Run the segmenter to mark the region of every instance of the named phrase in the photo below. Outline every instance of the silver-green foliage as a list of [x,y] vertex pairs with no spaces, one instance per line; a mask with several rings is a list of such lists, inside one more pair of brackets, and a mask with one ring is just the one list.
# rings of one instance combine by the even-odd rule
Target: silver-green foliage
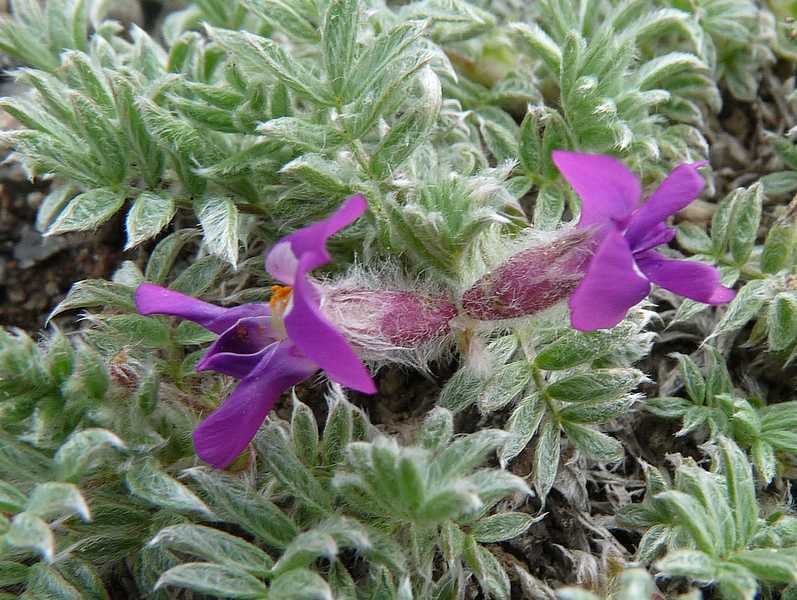
[[683,427],[675,434],[680,436],[706,428],[712,441],[721,435],[728,436],[742,447],[749,450],[759,478],[769,484],[777,474],[779,464],[789,464],[797,451],[797,434],[793,431],[797,420],[797,402],[792,401],[769,404],[754,394],[744,397],[734,387],[727,370],[725,359],[713,347],[705,346],[705,369],[701,370],[691,357],[678,354],[678,375],[686,397],[663,396],[647,399],[646,408],[652,413],[664,418],[681,418]]
[[[528,451],[532,459],[531,481],[543,503],[556,485],[563,447],[590,461],[618,463],[626,454],[620,441],[599,428],[628,414],[646,377],[632,365],[650,351],[649,313],[638,308],[614,330],[583,334],[562,327],[562,313],[456,332],[464,360],[409,445],[382,434],[336,388],[322,428],[312,408],[295,399],[290,423],[271,420],[231,473],[196,467],[189,434],[199,416],[216,407],[228,393],[228,381],[192,370],[212,335],[191,324],[136,314],[133,291],[144,280],[225,305],[266,298],[261,251],[281,234],[327,213],[350,193],[366,194],[370,213],[333,242],[339,256],[364,246],[358,259],[378,270],[385,257],[455,293],[524,229],[555,230],[580,207],[550,159],[553,148],[610,153],[623,158],[646,183],[660,180],[676,163],[704,158],[722,87],[739,99],[751,99],[771,55],[771,13],[749,0],[546,0],[541,2],[438,0],[389,3],[372,0],[198,0],[166,17],[158,36],[103,20],[107,2],[87,0],[12,0],[12,16],[0,20],[0,49],[23,65],[15,72],[30,94],[1,102],[22,127],[2,135],[31,174],[55,176],[38,213],[37,228],[49,234],[94,229],[124,210],[128,249],[159,237],[144,271],[128,261],[108,280],[79,281],[50,316],[77,309],[92,312],[75,340],[57,332],[37,344],[22,332],[0,333],[0,587],[28,598],[108,598],[99,574],[127,564],[142,595],[162,600],[180,594],[279,599],[456,599],[475,583],[486,598],[510,598],[510,572],[490,547],[521,535],[540,517],[526,510],[527,482],[505,470],[487,466],[495,453],[502,468]],[[795,520],[783,510],[764,514],[755,497],[751,461],[762,481],[771,481],[795,451],[793,401],[768,406],[733,389],[722,354],[709,348],[705,376],[689,357],[678,357],[687,398],[653,398],[646,406],[661,417],[684,419],[683,434],[705,425],[719,449],[711,472],[684,458],[672,484],[650,466],[646,499],[623,513],[630,524],[645,530],[638,556],[647,563],[667,548],[660,572],[718,586],[724,599],[751,598],[761,584],[794,582]],[[690,223],[679,226],[680,247],[720,267],[726,285],[742,282],[738,298],[712,319],[695,319],[707,307],[686,300],[669,323],[710,323],[705,335],[725,342],[753,320],[750,343],[764,343],[787,364],[797,352],[793,213],[783,206],[768,212],[765,200],[796,189],[794,148],[786,138],[770,138],[786,168],[720,202],[709,233]],[[648,597],[653,589],[650,579],[634,569],[621,576],[611,598]],[[455,436],[453,415],[473,409],[504,426]],[[566,589],[561,598],[593,598],[585,591]],[[186,258],[190,264],[173,277],[172,269]],[[180,210],[180,229],[168,230]]]
[[689,12],[693,18],[689,29],[697,52],[711,68],[715,76],[735,98],[746,101],[755,100],[758,90],[762,68],[775,61],[772,47],[775,35],[775,18],[770,12],[752,0],[670,0],[664,3]]
[[[252,597],[306,598],[372,597],[377,598],[450,598],[461,593],[466,572],[473,572],[488,597],[509,598],[509,579],[504,569],[483,543],[494,543],[520,535],[538,519],[532,514],[495,509],[498,502],[516,494],[518,505],[529,491],[522,479],[503,471],[481,467],[490,454],[507,441],[505,432],[488,430],[454,439],[452,413],[438,408],[428,415],[414,446],[404,446],[377,433],[362,411],[350,404],[337,388],[328,397],[328,417],[321,433],[312,410],[295,398],[290,423],[271,422],[256,440],[259,468],[254,486],[221,473],[198,468],[187,471],[219,520],[242,528],[253,540],[249,542],[206,526],[182,524],[163,529],[149,545],[205,562],[181,562],[163,574],[157,586],[175,586],[225,597]],[[347,557],[352,550],[368,565],[366,574]],[[314,594],[305,596],[300,583]]]
[[588,459],[600,462],[616,462],[624,457],[623,444],[595,427],[626,415],[639,397],[633,390],[645,379],[641,372],[628,365],[649,347],[650,336],[642,331],[647,321],[644,311],[639,311],[612,330],[585,333],[553,327],[546,329],[538,324],[533,336],[523,329],[491,339],[485,349],[487,364],[482,370],[466,364],[448,381],[441,394],[439,404],[456,412],[473,406],[485,414],[503,410],[507,414],[505,430],[513,436],[498,454],[505,465],[515,458],[534,440],[533,482],[540,497],[545,498],[553,487],[559,467],[562,431],[572,446]]
[[668,52],[645,52],[656,38],[672,31],[684,31],[690,20],[686,12],[670,9],[651,10],[650,2],[561,2],[553,0],[540,4],[540,16],[537,22],[515,24],[513,30],[521,46],[540,59],[547,74],[557,86],[563,126],[555,145],[562,147],[572,146],[599,152],[620,152],[638,167],[653,167],[651,159],[676,156],[683,160],[706,155],[706,143],[698,128],[703,125],[703,109],[719,110],[719,95],[708,73],[708,67],[687,45]]
[[627,507],[621,515],[626,524],[647,529],[639,547],[639,559],[646,561],[654,559],[666,548],[667,554],[655,563],[662,574],[686,577],[703,585],[717,585],[723,599],[752,599],[763,586],[795,582],[797,571],[797,519],[778,509],[764,515],[758,501],[751,466],[743,451],[728,438],[721,438],[715,450],[714,468],[709,471],[699,467],[692,459],[682,458],[677,466],[674,482],[670,483],[661,471],[652,467],[647,468],[647,491],[644,502]]
[[[685,224],[679,227],[677,238],[679,244],[702,260],[715,263],[719,267],[724,285],[732,285],[738,281],[743,282],[736,297],[724,311],[709,334],[708,339],[725,337],[736,334],[750,322],[755,321],[749,337],[750,344],[765,344],[770,351],[779,354],[786,363],[793,361],[797,339],[797,307],[794,286],[795,260],[795,231],[793,207],[778,207],[763,242],[759,244],[765,196],[764,183],[759,182],[748,188],[737,188],[718,204],[708,233],[696,224]],[[679,306],[672,319],[672,323],[683,322],[705,311],[708,306],[686,299]]]

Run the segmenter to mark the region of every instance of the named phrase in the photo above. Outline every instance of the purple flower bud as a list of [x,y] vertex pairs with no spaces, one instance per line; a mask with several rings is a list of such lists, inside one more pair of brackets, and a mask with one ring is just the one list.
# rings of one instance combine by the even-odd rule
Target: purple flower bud
[[356,289],[343,287],[324,290],[323,310],[339,330],[353,343],[368,350],[381,350],[391,348],[411,348],[429,342],[435,342],[450,332],[449,321],[457,315],[456,307],[444,297],[429,295],[408,291]]
[[462,306],[467,315],[479,320],[498,320],[516,318],[533,314],[549,308],[570,296],[582,281],[595,246],[594,231],[589,229],[574,229],[563,232],[558,238],[534,246],[517,253],[474,283],[463,295]]

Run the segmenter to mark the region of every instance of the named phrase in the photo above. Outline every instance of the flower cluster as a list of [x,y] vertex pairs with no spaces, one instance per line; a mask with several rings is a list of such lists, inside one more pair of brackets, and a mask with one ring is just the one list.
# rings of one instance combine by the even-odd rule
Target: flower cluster
[[[368,207],[363,196],[353,196],[326,219],[299,230],[280,240],[266,256],[266,271],[281,284],[274,286],[270,302],[222,308],[149,283],[139,286],[135,299],[141,315],[166,314],[193,321],[219,335],[197,366],[199,371],[212,370],[241,380],[226,402],[197,427],[193,437],[199,457],[217,467],[228,466],[251,440],[282,393],[322,369],[333,382],[370,395],[377,389],[361,358],[382,359],[393,349],[411,349],[446,338],[458,310],[448,298],[410,290],[378,289],[321,283],[310,278],[310,272],[332,261],[325,244],[330,237],[356,220]],[[716,268],[696,262],[667,259],[653,249],[672,240],[675,231],[664,224],[665,219],[691,202],[702,190],[703,180],[696,170],[706,163],[680,165],[640,207],[641,182],[618,161],[608,156],[556,151],[552,154],[556,166],[582,199],[581,217],[576,227],[559,233],[549,244],[523,249],[477,281],[461,296],[460,307],[469,318],[488,321],[516,318],[534,314],[569,298],[572,327],[584,331],[613,327],[625,317],[626,312],[649,294],[652,283],[706,304],[730,302],[735,292],[720,285]]]

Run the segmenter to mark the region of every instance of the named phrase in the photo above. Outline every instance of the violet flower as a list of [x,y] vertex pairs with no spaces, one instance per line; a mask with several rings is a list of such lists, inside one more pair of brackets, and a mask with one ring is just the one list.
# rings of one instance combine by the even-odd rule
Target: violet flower
[[677,166],[644,203],[640,205],[641,187],[639,180],[619,161],[609,156],[560,151],[553,151],[553,160],[561,173],[582,199],[582,208],[578,229],[595,229],[595,249],[584,276],[569,301],[572,327],[585,331],[614,327],[624,318],[628,310],[646,297],[654,283],[679,295],[707,304],[725,304],[735,297],[734,290],[721,286],[719,272],[712,266],[692,261],[668,259],[653,249],[672,240],[675,234],[674,229],[665,225],[666,219],[693,201],[703,189],[704,182],[697,169],[708,163],[703,161]]
[[241,380],[228,399],[194,430],[194,444],[199,457],[218,468],[225,468],[245,449],[283,392],[322,369],[330,379],[352,389],[371,394],[377,390],[367,370],[344,337],[321,311],[320,291],[308,277],[310,271],[330,262],[331,258],[325,247],[328,238],[353,222],[368,208],[363,196],[353,196],[328,218],[292,233],[278,242],[267,255],[266,268],[271,275],[286,286],[275,286],[270,303],[253,303],[231,308],[222,308],[152,284],[142,284],[136,291],[136,305],[141,315],[164,314],[191,320],[219,335],[197,366],[198,371],[212,370]]
[[493,321],[527,316],[551,307],[569,297],[572,327],[584,331],[613,327],[623,319],[629,309],[647,296],[653,283],[686,297],[708,304],[721,304],[733,299],[736,292],[720,285],[719,273],[714,267],[697,262],[667,259],[653,248],[669,242],[675,235],[674,230],[664,224],[667,218],[690,203],[702,190],[704,183],[697,171],[705,162],[680,165],[661,184],[645,204],[640,205],[641,187],[639,180],[618,161],[610,156],[553,151],[553,159],[562,174],[582,199],[581,218],[576,228],[560,232],[549,240],[530,247],[515,254],[474,283],[462,296],[462,308],[467,315],[478,320]]

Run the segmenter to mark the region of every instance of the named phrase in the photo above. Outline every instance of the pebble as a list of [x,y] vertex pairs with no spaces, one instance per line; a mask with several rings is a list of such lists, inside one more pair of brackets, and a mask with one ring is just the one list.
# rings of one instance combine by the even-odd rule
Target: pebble
[[27,224],[23,226],[20,236],[20,239],[14,247],[13,254],[14,259],[18,261],[20,269],[27,269],[53,256],[68,246],[68,243],[64,237],[55,236],[49,237],[44,237],[30,225]]

